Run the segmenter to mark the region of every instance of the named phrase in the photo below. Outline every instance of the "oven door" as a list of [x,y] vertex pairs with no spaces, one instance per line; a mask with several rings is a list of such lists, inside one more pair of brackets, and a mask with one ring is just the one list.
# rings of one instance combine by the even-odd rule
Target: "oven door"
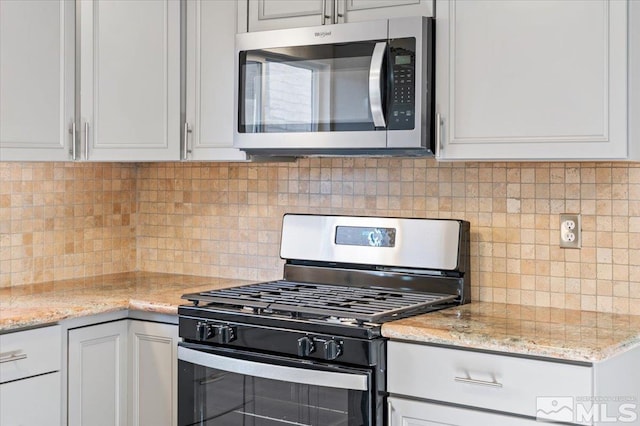
[[366,369],[356,369],[271,355],[264,355],[182,342],[178,349],[179,368],[178,379],[178,414],[180,426],[192,425],[251,426],[292,425],[337,426],[375,425],[373,410],[375,404],[371,371]]

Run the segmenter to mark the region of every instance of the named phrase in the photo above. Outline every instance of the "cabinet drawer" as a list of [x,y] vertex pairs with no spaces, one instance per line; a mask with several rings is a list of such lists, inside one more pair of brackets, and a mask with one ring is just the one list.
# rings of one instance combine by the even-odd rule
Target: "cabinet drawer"
[[451,425],[454,418],[456,426],[475,426],[480,425],[503,426],[512,426],[516,425],[521,426],[529,425],[527,426],[541,425],[536,420],[513,416],[445,405],[390,397],[388,401],[389,418],[391,419],[389,426],[422,426]]
[[467,351],[429,346],[396,342],[388,342],[388,388],[391,393],[531,416],[536,417],[536,398],[564,396],[587,397],[592,395],[592,369],[589,367]]
[[39,425],[56,426],[61,424],[61,372],[56,372],[0,385],[0,424],[8,426],[17,425]]
[[61,326],[51,326],[42,328],[0,335],[0,383],[54,371],[61,370]]

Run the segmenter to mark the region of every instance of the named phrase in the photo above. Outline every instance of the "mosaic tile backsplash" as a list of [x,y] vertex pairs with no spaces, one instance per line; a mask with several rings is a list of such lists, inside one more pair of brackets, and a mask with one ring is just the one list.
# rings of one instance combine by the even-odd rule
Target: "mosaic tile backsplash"
[[0,163],[0,287],[134,270],[136,266],[135,227],[135,200],[136,172],[135,165],[58,163]]
[[[281,216],[287,212],[371,215],[465,219],[471,222],[472,249],[472,297],[476,300],[610,312],[640,314],[640,163],[438,163],[430,159],[315,158],[289,163],[157,163],[88,165],[84,164],[0,163],[1,197],[0,285],[4,286],[130,270],[168,272],[258,280],[280,278],[283,264],[278,255]],[[559,248],[559,215],[566,212],[582,214],[582,250]]]

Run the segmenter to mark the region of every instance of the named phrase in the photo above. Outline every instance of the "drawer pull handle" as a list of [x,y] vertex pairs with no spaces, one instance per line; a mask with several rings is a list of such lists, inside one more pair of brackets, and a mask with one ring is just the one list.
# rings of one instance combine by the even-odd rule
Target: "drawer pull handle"
[[4,355],[0,355],[0,363],[12,362],[25,359],[27,358],[27,354],[20,354],[16,352],[15,352]]
[[496,381],[487,381],[474,379],[467,377],[468,378],[460,377],[455,377],[454,379],[456,382],[486,386],[490,387],[501,388],[503,387],[502,383],[500,383]]

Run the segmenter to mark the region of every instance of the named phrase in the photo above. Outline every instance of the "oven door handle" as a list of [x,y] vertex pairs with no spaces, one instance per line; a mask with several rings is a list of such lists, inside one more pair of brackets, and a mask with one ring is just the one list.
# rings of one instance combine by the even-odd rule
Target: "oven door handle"
[[190,363],[214,369],[250,376],[296,383],[343,389],[363,391],[368,391],[368,376],[364,375],[316,370],[263,363],[217,355],[184,347],[178,346],[178,359]]

